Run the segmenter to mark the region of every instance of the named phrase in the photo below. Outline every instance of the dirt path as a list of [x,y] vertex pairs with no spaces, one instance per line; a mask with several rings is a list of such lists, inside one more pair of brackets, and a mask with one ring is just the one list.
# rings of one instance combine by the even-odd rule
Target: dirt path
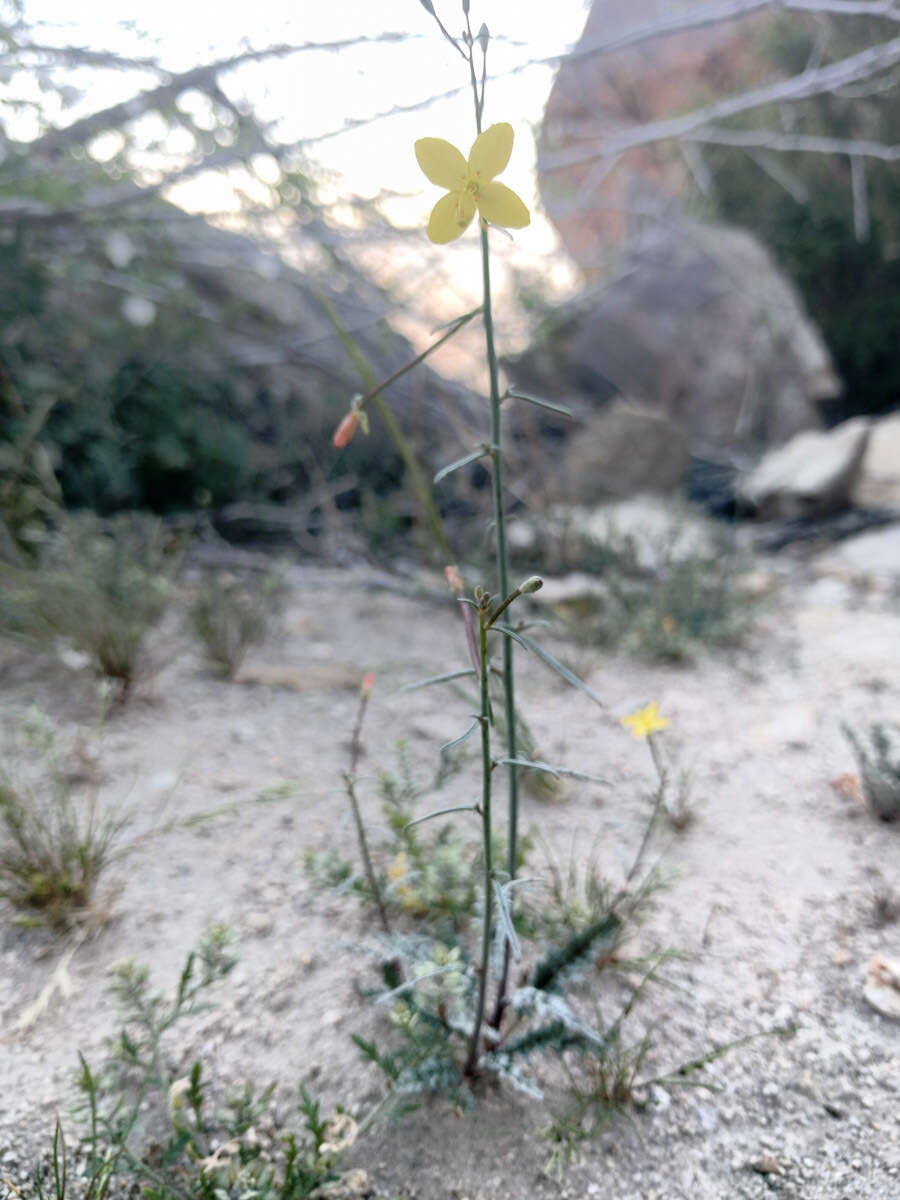
[[[877,875],[900,885],[900,829],[877,823],[828,784],[855,767],[839,724],[866,725],[873,717],[900,733],[900,612],[883,590],[862,596],[814,582],[798,567],[784,586],[751,652],[732,663],[715,658],[687,671],[653,667],[556,643],[607,701],[602,711],[532,661],[521,660],[521,694],[544,758],[605,775],[611,786],[573,785],[563,801],[526,798],[524,819],[561,860],[593,850],[612,877],[620,873],[638,837],[651,778],[645,749],[620,728],[621,715],[652,699],[672,721],[665,742],[693,772],[696,821],[683,833],[665,832],[655,847],[670,881],[640,939],[684,949],[691,957],[668,968],[670,987],[653,994],[637,1023],[663,1021],[656,1063],[669,1068],[716,1043],[775,1026],[787,1032],[738,1049],[707,1070],[719,1091],[653,1091],[648,1109],[587,1143],[559,1182],[546,1174],[548,1108],[507,1093],[485,1097],[476,1118],[458,1118],[439,1102],[361,1142],[353,1153],[382,1195],[420,1198],[631,1197],[900,1197],[900,1025],[876,1014],[863,999],[864,967],[875,952],[900,958],[900,923],[876,925],[871,894]],[[378,677],[365,736],[363,795],[372,821],[377,815],[371,776],[393,763],[395,741],[403,733],[427,775],[439,744],[464,729],[470,704],[436,688],[398,697],[399,684],[463,663],[463,643],[452,613],[367,584],[361,573],[295,567],[283,638],[255,656],[250,673],[297,687],[225,684],[205,676],[193,649],[185,648],[105,731],[101,764],[106,798],[136,805],[135,831],[157,821],[161,796],[181,816],[236,802],[235,814],[159,838],[121,864],[113,921],[77,948],[69,967],[72,995],[55,999],[29,1030],[14,1035],[14,1026],[49,978],[65,946],[3,919],[0,936],[0,1174],[17,1180],[67,1104],[77,1049],[96,1062],[116,1020],[104,980],[111,965],[128,956],[147,963],[160,988],[171,987],[190,947],[210,922],[227,921],[241,936],[240,965],[221,987],[217,1009],[186,1027],[169,1049],[174,1071],[201,1053],[222,1080],[281,1080],[285,1106],[301,1080],[359,1112],[367,1110],[381,1082],[360,1060],[349,1034],[373,1029],[376,1018],[356,994],[368,971],[371,936],[354,901],[315,890],[301,866],[304,849],[349,844],[346,804],[339,782],[356,702],[354,682],[368,669]],[[2,675],[2,721],[38,703],[66,730],[90,725],[93,705],[86,680],[14,657]],[[551,1106],[563,1103],[549,1080]]]

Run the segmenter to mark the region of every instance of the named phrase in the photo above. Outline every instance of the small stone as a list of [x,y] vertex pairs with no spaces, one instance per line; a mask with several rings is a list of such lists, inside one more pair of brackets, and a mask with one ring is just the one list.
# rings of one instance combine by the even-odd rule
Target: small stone
[[774,1175],[781,1176],[785,1174],[784,1166],[772,1155],[766,1155],[754,1160],[749,1163],[750,1168],[757,1173],[763,1175]]
[[900,1020],[900,960],[886,958],[877,954],[870,961],[867,968],[864,996],[867,1001],[876,1011],[888,1018]]
[[248,914],[246,921],[246,925],[249,931],[257,936],[266,936],[273,931],[274,924],[274,920],[271,914],[259,911]]

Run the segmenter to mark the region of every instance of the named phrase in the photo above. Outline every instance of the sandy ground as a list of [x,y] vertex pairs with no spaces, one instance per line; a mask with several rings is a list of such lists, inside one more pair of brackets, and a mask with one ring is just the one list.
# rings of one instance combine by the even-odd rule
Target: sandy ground
[[[863,592],[781,560],[782,584],[751,647],[732,661],[716,656],[685,670],[646,665],[549,640],[606,700],[602,710],[520,654],[521,699],[546,759],[603,774],[610,785],[573,784],[562,801],[526,797],[524,819],[561,861],[594,851],[612,877],[620,876],[639,836],[652,777],[646,749],[619,726],[620,716],[653,699],[671,720],[664,746],[693,773],[696,820],[683,834],[665,828],[653,848],[670,882],[640,936],[642,944],[675,946],[688,956],[668,968],[669,986],[651,994],[635,1028],[660,1025],[652,1067],[668,1069],[720,1042],[776,1027],[783,1032],[736,1049],[706,1071],[716,1090],[653,1091],[650,1105],[588,1141],[560,1179],[546,1172],[550,1144],[537,1134],[565,1101],[549,1080],[548,1105],[491,1090],[473,1115],[459,1117],[439,1100],[359,1141],[351,1154],[381,1196],[431,1198],[569,1197],[900,1197],[900,1024],[876,1013],[863,999],[864,972],[872,954],[900,957],[900,923],[876,924],[872,897],[879,878],[900,885],[900,827],[881,824],[829,782],[856,767],[839,725],[878,719],[900,732],[900,605],[886,588]],[[227,921],[240,936],[240,964],[218,989],[216,1009],[175,1034],[165,1050],[174,1075],[200,1055],[219,1080],[280,1081],[279,1104],[286,1109],[300,1080],[361,1115],[379,1094],[380,1077],[360,1060],[349,1034],[390,1030],[358,993],[371,979],[373,931],[355,900],[316,890],[301,866],[304,849],[352,845],[340,777],[356,703],[355,682],[366,669],[378,677],[366,728],[361,790],[369,819],[378,824],[373,774],[393,764],[396,739],[404,733],[424,775],[431,771],[439,744],[465,729],[470,704],[439,689],[398,696],[402,683],[465,663],[460,628],[451,610],[372,585],[372,572],[298,566],[291,571],[291,596],[281,635],[254,655],[249,667],[263,680],[287,672],[292,687],[219,682],[207,674],[187,644],[105,729],[100,762],[106,801],[135,805],[135,832],[161,820],[235,803],[231,815],[151,841],[112,871],[120,887],[110,923],[79,945],[68,967],[72,995],[54,998],[34,1024],[17,1034],[16,1024],[47,982],[67,945],[0,917],[0,1175],[24,1184],[30,1161],[70,1102],[77,1049],[98,1062],[117,1018],[105,985],[109,967],[126,957],[146,962],[158,987],[171,990],[187,952],[210,923]],[[10,651],[2,673],[2,721],[39,703],[66,734],[90,726],[94,709],[91,684],[82,676]],[[536,850],[530,873],[545,869]]]

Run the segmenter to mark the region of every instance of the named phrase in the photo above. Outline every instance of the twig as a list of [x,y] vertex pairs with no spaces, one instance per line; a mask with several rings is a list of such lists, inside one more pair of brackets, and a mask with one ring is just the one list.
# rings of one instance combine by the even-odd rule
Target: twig
[[371,693],[371,683],[367,676],[360,691],[357,715],[351,738],[349,767],[343,776],[356,827],[360,851],[368,883],[377,908],[381,925],[385,934],[390,937],[392,932],[384,903],[372,863],[356,792],[357,773],[361,747],[361,732]]

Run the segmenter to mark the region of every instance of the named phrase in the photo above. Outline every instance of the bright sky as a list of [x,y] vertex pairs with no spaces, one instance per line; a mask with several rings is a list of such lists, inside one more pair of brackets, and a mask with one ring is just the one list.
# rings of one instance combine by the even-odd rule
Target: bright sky
[[[337,129],[347,120],[414,103],[468,82],[463,61],[448,45],[417,0],[222,0],[214,6],[183,0],[154,0],[124,9],[120,0],[27,0],[28,17],[54,23],[53,37],[92,47],[147,53],[147,42],[139,43],[121,27],[125,15],[150,39],[165,65],[178,70],[233,53],[243,47],[257,48],[277,42],[325,42],[392,32],[407,33],[411,39],[398,44],[369,44],[336,52],[308,52],[243,68],[236,82],[260,115],[276,123],[274,132],[280,141],[314,137]],[[412,142],[419,136],[443,136],[467,149],[474,129],[469,89],[457,97],[416,113],[395,116],[309,147],[316,160],[340,173],[349,188],[362,195],[374,195],[381,187],[417,194],[420,198],[404,216],[425,211],[438,194],[424,181],[412,155]],[[497,38],[489,50],[489,70],[497,77],[533,57],[545,57],[563,50],[578,38],[586,16],[584,0],[472,0],[471,15],[474,30],[484,21]],[[510,120],[518,132],[514,155],[504,179],[530,201],[534,194],[534,152],[530,129],[540,118],[553,76],[550,67],[536,66],[511,77],[494,79],[489,85],[485,121]],[[436,0],[436,9],[452,32],[462,28],[461,0]],[[115,76],[106,76],[91,97],[91,107],[117,99]],[[182,199],[203,206],[204,196],[196,183]],[[212,185],[206,180],[207,200],[214,206]]]
[[[346,123],[462,86],[461,94],[422,110],[390,117],[308,146],[311,158],[340,177],[334,192],[372,197],[384,188],[409,195],[388,203],[385,212],[397,225],[423,225],[440,191],[425,180],[414,159],[413,142],[420,136],[442,136],[467,151],[475,132],[466,63],[441,36],[433,20],[416,0],[223,0],[214,6],[183,0],[155,0],[124,8],[119,0],[25,0],[28,19],[48,22],[45,39],[138,55],[156,53],[168,69],[181,70],[236,53],[284,42],[329,42],[393,32],[408,35],[402,43],[361,45],[334,52],[306,52],[245,67],[224,81],[231,98],[243,95],[262,119],[272,122],[270,133],[277,142],[322,137]],[[562,53],[578,39],[585,21],[588,0],[470,0],[473,30],[486,22],[493,37],[488,54],[489,77],[485,121],[509,120],[517,131],[512,160],[503,177],[533,209],[533,223],[507,244],[498,236],[500,288],[506,279],[502,262],[535,265],[551,284],[566,288],[572,277],[552,229],[535,208],[534,127],[540,120],[555,71],[541,64],[511,75],[510,71],[531,59]],[[476,303],[480,290],[480,257],[461,246],[439,260],[447,293],[429,315]],[[189,209],[225,212],[234,199],[228,180],[206,174],[179,186],[170,197]],[[88,82],[88,105],[92,110],[131,96],[137,78],[93,72],[79,82]],[[435,0],[436,10],[453,33],[463,27],[461,0]],[[136,32],[122,27],[126,15]],[[423,236],[422,254],[430,250]]]

